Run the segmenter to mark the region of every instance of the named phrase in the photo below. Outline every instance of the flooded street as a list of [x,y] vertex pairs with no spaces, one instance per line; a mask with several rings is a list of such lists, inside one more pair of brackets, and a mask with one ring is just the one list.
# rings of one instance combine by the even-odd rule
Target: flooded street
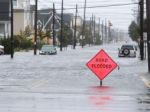
[[[79,47],[75,50],[69,48],[61,53],[59,50],[57,55],[40,55],[34,56],[33,51],[25,52],[16,52],[12,61],[8,55],[0,56],[0,102],[0,111],[3,112],[150,112],[150,89],[147,88],[141,78],[142,74],[146,73],[147,69],[147,64],[146,60],[142,62],[138,58],[118,58],[118,47],[120,47],[120,44],[112,44],[108,45],[99,46],[91,47],[86,47],[83,49]],[[120,67],[120,70],[116,69],[107,76],[103,81],[103,85],[104,86],[100,87],[100,82],[98,78],[86,67],[86,63],[101,49],[104,49]]]

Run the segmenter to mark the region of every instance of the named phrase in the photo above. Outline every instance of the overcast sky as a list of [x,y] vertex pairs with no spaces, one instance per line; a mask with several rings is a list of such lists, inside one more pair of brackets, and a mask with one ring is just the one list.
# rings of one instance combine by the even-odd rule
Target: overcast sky
[[[131,21],[135,19],[134,14],[134,10],[136,9],[137,5],[138,4],[133,4],[131,5],[121,6],[107,7],[89,8],[86,9],[86,19],[89,19],[92,15],[92,14],[96,16],[97,22],[101,17],[101,22],[107,20],[107,21],[110,20],[112,22],[113,26],[113,28],[119,29],[127,31],[128,29],[128,27],[131,22]],[[117,4],[129,4],[134,2],[138,0],[87,0],[87,7],[94,6],[101,6]],[[53,6],[53,2],[55,3],[55,7],[56,9],[60,9],[61,7],[61,1],[63,0],[38,0],[38,7],[41,8],[48,8],[46,7],[52,8]],[[84,1],[86,0],[64,0],[64,8],[75,8],[75,5],[78,4],[78,7],[83,7],[84,5]],[[78,11],[78,15],[83,16],[84,9],[79,9]],[[71,9],[73,10],[66,10],[63,12],[70,12],[75,13],[75,9]],[[60,12],[59,10],[56,12]]]

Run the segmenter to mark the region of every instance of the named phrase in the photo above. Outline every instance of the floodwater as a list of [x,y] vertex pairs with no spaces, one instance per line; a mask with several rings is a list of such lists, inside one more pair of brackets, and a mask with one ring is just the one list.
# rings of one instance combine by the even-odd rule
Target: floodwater
[[[138,58],[118,58],[117,51],[121,44],[109,44],[111,45],[96,46],[90,47],[86,46],[83,49],[79,47],[75,50],[70,48],[60,53],[58,49],[58,55],[40,55],[34,56],[33,51],[25,52],[15,52],[14,59],[10,59],[10,56],[5,55],[0,57],[0,112],[150,112],[150,91],[143,82],[140,77],[143,74],[147,72],[147,64],[146,60],[142,62]],[[104,86],[100,87],[100,82],[98,78],[86,67],[86,63],[101,49],[104,49],[120,67],[120,70],[116,69],[109,74],[103,81],[103,85]]]

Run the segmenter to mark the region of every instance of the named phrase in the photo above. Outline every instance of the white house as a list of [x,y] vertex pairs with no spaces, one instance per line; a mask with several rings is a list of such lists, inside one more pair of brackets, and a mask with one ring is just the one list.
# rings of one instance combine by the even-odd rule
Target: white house
[[21,30],[24,31],[27,26],[31,26],[29,27],[33,28],[34,22],[34,6],[30,4],[30,0],[13,0],[14,10],[14,34],[19,34]]
[[[14,25],[14,34],[17,35],[15,34],[20,34],[21,29],[23,32],[28,25],[31,28],[33,28],[34,22],[34,5],[32,5],[30,4],[30,0],[13,0],[13,12],[14,16],[12,17],[14,17],[13,21]],[[10,13],[11,9],[10,11],[10,0],[0,0],[0,36],[2,36],[6,35],[6,36],[10,35],[10,28],[11,24]]]

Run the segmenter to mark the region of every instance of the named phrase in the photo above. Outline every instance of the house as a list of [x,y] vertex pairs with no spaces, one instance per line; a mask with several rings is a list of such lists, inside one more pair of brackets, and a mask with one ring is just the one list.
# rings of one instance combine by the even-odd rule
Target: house
[[[76,21],[76,25],[77,27],[81,27],[83,24],[82,17],[81,16],[77,16]],[[75,26],[75,15],[73,18],[73,26]]]
[[[42,27],[43,30],[52,29],[53,21],[53,9],[49,9],[49,8],[47,9],[42,9],[38,10],[38,22],[37,24]],[[64,24],[69,26],[71,29],[73,25],[73,14],[71,13],[64,13],[63,16],[63,22]],[[55,17],[55,29],[60,29],[61,25],[61,14],[57,14],[56,12]]]
[[[48,30],[49,32],[50,30],[51,36],[52,37],[53,29],[53,9],[48,8],[46,9],[42,9],[38,10],[38,14],[37,17],[38,15],[37,24],[37,28],[45,32],[45,34]],[[55,14],[55,26],[54,30],[57,31],[60,29],[60,20],[59,22],[60,18],[56,15],[58,14]],[[48,43],[52,44],[53,42],[52,38],[51,38],[47,37],[45,37],[42,41],[46,42],[44,43]],[[57,37],[56,40],[57,42]],[[38,39],[40,39],[39,37]]]
[[[41,31],[46,31],[50,30],[52,35],[53,31],[53,9],[47,8],[49,9],[42,9],[38,10],[38,21],[37,19],[38,28],[40,28],[43,30]],[[71,13],[64,13],[63,16],[63,24],[69,26],[71,30],[72,29],[73,31],[73,14]],[[61,27],[61,14],[55,13],[55,31],[57,32],[60,31]],[[57,37],[57,33],[56,32],[56,37]]]
[[10,5],[9,0],[0,0],[0,36],[5,36],[3,35],[8,36],[8,35],[10,31],[10,19],[9,15],[10,9]]
[[[53,9],[48,9],[50,8],[46,9],[42,9],[38,10],[38,18],[37,22],[38,28],[42,28],[43,32],[44,31],[51,29],[52,31],[53,23]],[[55,18],[55,29],[59,29],[60,27],[60,23],[59,19],[60,19],[57,15],[56,13]]]
[[33,28],[34,24],[34,5],[32,5],[30,4],[30,0],[13,0],[14,16],[14,34],[20,34],[20,31],[24,31],[27,26],[30,26],[28,27]]
[[[33,28],[34,22],[34,6],[30,4],[30,0],[13,0],[13,18],[14,22],[13,20],[14,26],[14,35],[20,34],[21,29],[23,32],[27,26],[31,26],[29,27]],[[10,35],[10,28],[11,24],[10,13],[11,9],[10,8],[10,0],[0,0],[0,36],[5,36],[3,35],[7,36]]]
[[[63,16],[63,23],[71,28],[72,28],[73,24],[73,21],[74,17],[73,13],[64,13]],[[61,22],[61,14],[58,14],[58,15],[60,19]]]

